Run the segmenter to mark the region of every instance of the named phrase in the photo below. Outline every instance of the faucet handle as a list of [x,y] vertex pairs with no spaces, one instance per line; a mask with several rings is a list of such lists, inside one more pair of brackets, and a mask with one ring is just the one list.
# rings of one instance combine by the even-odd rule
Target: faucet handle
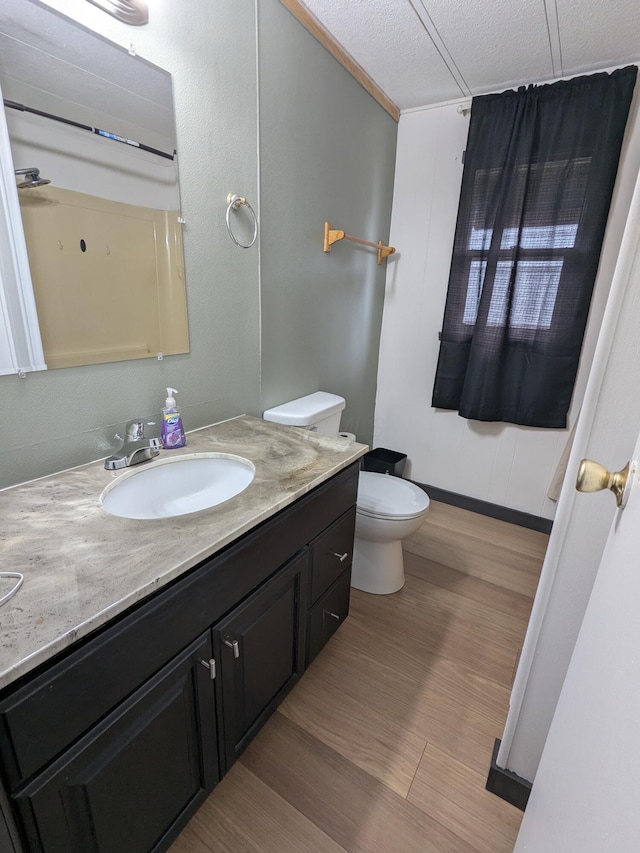
[[138,440],[144,438],[144,432],[145,424],[144,419],[134,419],[128,422],[126,428],[126,437],[130,440]]

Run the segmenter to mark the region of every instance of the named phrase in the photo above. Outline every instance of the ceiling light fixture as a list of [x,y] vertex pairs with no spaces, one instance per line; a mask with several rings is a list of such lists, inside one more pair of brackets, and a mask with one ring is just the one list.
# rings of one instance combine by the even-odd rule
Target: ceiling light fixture
[[124,23],[137,26],[147,24],[149,20],[148,6],[146,0],[87,0]]

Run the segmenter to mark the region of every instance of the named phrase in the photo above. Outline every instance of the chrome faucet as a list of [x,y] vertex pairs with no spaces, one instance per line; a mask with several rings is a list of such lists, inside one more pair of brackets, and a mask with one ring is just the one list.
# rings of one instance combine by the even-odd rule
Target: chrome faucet
[[161,439],[157,437],[144,437],[145,421],[141,419],[135,419],[128,422],[126,428],[126,436],[119,451],[105,460],[104,467],[108,470],[113,470],[138,464],[157,456],[161,447]]

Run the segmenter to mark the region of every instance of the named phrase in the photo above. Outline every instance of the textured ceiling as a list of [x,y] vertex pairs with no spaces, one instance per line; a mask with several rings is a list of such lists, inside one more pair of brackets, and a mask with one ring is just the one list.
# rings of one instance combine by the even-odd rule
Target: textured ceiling
[[627,63],[640,61],[640,9],[637,0],[490,0],[348,0],[304,0],[305,6],[400,109],[422,106]]

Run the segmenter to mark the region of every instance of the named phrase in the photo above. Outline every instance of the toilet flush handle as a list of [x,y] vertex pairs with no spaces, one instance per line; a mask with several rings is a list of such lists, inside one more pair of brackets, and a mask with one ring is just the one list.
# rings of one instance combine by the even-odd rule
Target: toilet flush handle
[[346,551],[344,554],[340,554],[336,552],[330,552],[333,556],[337,557],[341,563],[348,559],[349,554]]

